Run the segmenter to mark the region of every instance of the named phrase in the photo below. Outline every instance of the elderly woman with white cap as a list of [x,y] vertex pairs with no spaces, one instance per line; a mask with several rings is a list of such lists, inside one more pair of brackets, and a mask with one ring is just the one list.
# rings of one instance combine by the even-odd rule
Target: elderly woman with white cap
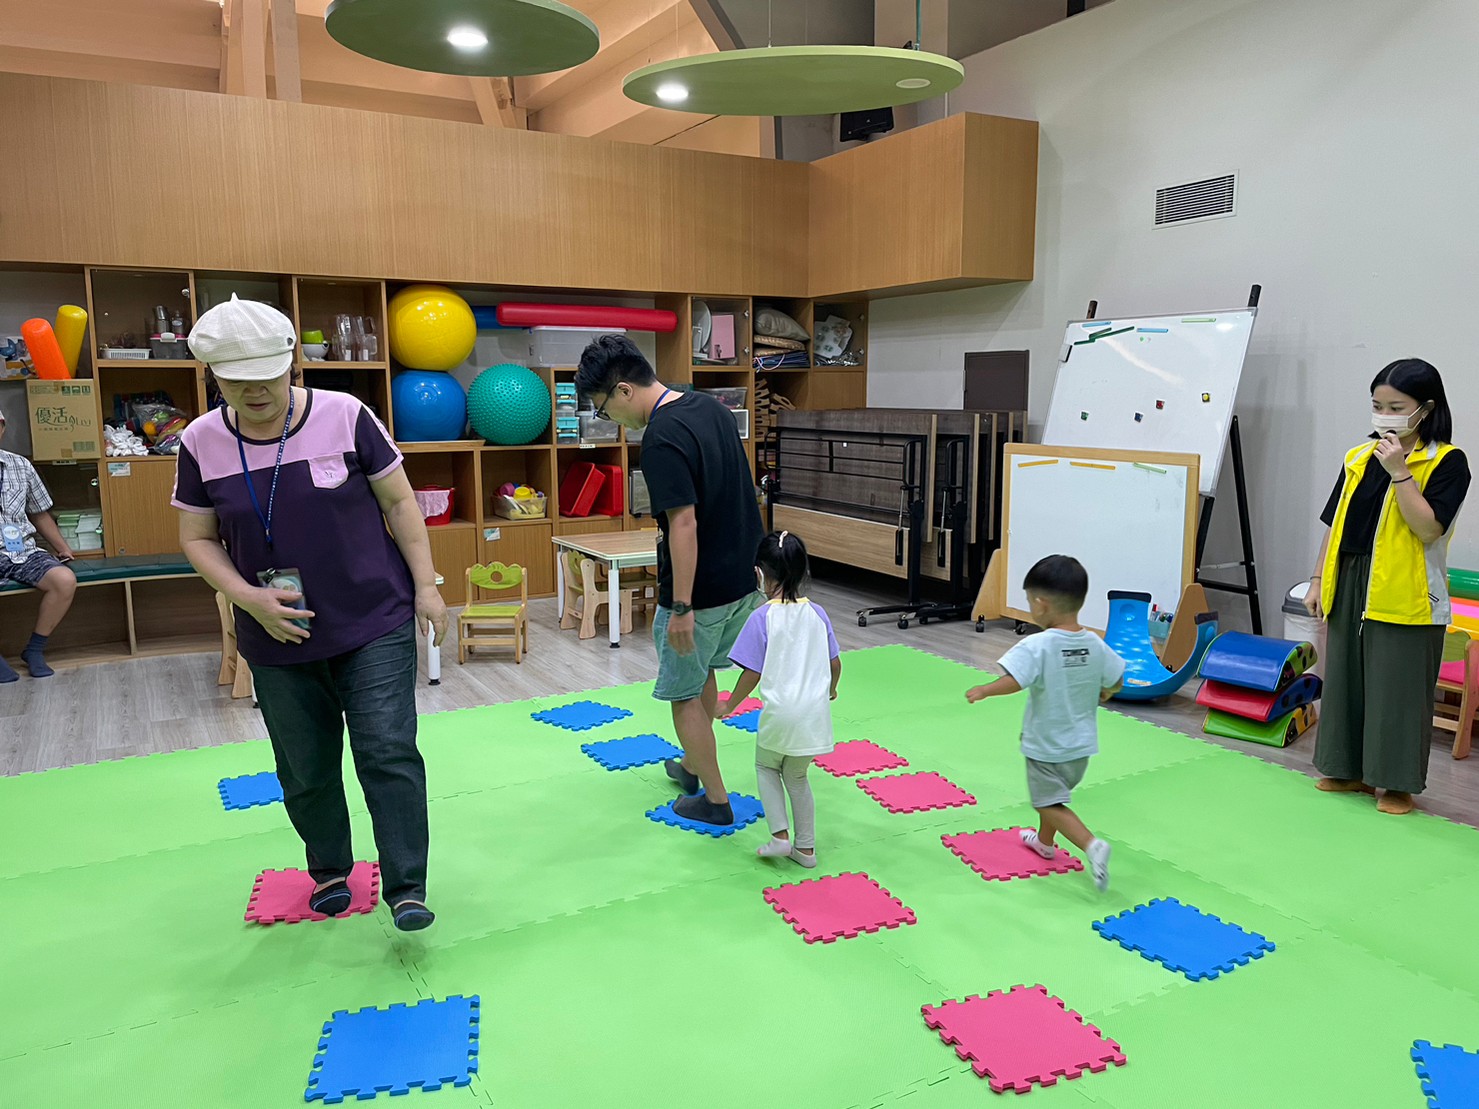
[[[0,449],[0,581],[16,581],[35,588],[42,593],[35,629],[21,655],[32,678],[50,677],[53,673],[42,654],[48,639],[72,604],[76,587],[75,574],[63,564],[74,556],[50,513],[53,501],[31,462],[22,456]],[[0,657],[0,683],[19,681],[19,674]],[[35,537],[38,533],[54,548],[55,555],[37,547]],[[6,429],[5,414],[0,410],[0,441]]]
[[379,419],[349,394],[296,387],[290,381],[295,332],[289,319],[270,305],[234,298],[203,313],[189,335],[190,350],[214,372],[225,406],[195,420],[183,434],[173,505],[180,510],[181,545],[192,566],[235,607],[239,651],[251,666],[290,820],[305,844],[308,868],[316,883],[308,907],[331,916],[344,913],[352,902],[347,880],[355,862],[342,777],[342,738],[347,725],[354,762],[372,820],[385,898],[401,931],[423,929],[435,919],[425,900],[428,841],[425,771],[416,743],[416,632],[434,626],[439,645],[447,628],[447,610],[436,588],[427,532],[397,449]]

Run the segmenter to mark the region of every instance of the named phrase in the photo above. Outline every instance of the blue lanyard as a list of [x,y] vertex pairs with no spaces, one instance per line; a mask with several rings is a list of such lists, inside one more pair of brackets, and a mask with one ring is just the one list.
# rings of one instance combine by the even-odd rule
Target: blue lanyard
[[267,509],[264,516],[247,463],[243,439],[238,425],[232,425],[238,444],[244,479],[252,506],[264,529],[266,544],[269,550],[273,547],[272,528],[272,517],[276,491],[286,443],[291,427],[295,401],[294,395],[290,387],[288,408],[274,466]]
[[673,391],[665,387],[659,399],[654,405],[648,418],[649,424],[665,399]]

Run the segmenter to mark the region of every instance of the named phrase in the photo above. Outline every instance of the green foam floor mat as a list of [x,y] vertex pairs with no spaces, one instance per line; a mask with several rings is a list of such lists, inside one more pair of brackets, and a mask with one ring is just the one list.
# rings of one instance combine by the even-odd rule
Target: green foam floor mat
[[[1308,777],[1108,711],[1101,714],[1101,749],[1073,803],[1088,825],[1114,844],[1111,890],[1101,896],[1084,872],[987,882],[942,846],[942,834],[1031,824],[1018,738],[1023,697],[966,705],[963,692],[989,675],[903,646],[848,653],[835,718],[838,739],[871,739],[973,793],[976,806],[891,815],[849,780],[814,771],[820,867],[756,858],[764,821],[720,839],[659,825],[644,814],[676,795],[660,765],[610,773],[581,753],[581,743],[672,729],[668,707],[650,699],[651,682],[422,717],[431,802],[430,900],[440,918],[426,933],[396,934],[385,911],[328,922],[261,927],[242,920],[255,873],[304,863],[282,805],[226,813],[215,790],[217,779],[271,768],[269,745],[256,741],[0,779],[0,847],[8,909],[0,965],[9,1019],[0,1024],[0,1104],[24,1106],[300,1106],[322,1022],[337,1010],[477,993],[482,998],[479,1073],[470,1087],[409,1095],[450,1105],[642,1107],[679,1102],[699,1088],[706,1105],[750,1109],[766,1091],[783,1091],[785,1104],[862,1109],[981,1105],[994,1095],[920,1017],[920,1005],[1039,982],[1123,1046],[1128,1064],[1034,1091],[1033,1104],[1066,1107],[1424,1105],[1407,1051],[1414,1039],[1479,1047],[1479,965],[1461,931],[1479,908],[1468,864],[1479,852],[1479,831],[1424,816],[1386,818],[1368,797],[1319,794]],[[1097,935],[1092,923],[1157,897],[1173,897],[1273,939],[1277,950],[1212,982],[1194,982]],[[809,945],[761,897],[765,888],[847,871],[868,873],[916,912],[916,924]],[[632,717],[585,733],[532,721],[531,713],[585,698],[632,710]],[[729,788],[754,794],[754,736],[722,725],[715,730]],[[358,857],[375,857],[358,788],[346,774]]]

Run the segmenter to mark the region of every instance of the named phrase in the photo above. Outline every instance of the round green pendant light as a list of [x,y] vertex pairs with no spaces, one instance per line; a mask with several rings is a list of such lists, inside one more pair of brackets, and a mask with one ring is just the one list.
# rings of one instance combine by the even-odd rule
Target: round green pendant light
[[593,22],[580,12],[554,0],[333,0],[325,14],[326,30],[341,46],[377,60],[416,70],[467,76],[520,76],[568,69],[591,59],[599,50],[599,34]]
[[699,55],[649,65],[626,76],[623,87],[627,97],[646,105],[709,115],[766,116],[825,115],[907,104],[940,96],[960,86],[965,73],[960,63],[945,56],[916,50],[880,47],[819,45],[754,48]]

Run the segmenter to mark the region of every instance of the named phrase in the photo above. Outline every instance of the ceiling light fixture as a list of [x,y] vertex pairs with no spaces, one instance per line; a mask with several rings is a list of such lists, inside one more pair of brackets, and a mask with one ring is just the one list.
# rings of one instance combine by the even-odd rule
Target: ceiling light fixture
[[689,94],[687,88],[680,83],[671,81],[659,84],[655,90],[655,94],[660,101],[670,104],[677,103],[686,100]]
[[332,0],[325,13],[325,30],[342,46],[376,60],[415,70],[473,77],[523,76],[569,69],[591,59],[601,46],[597,28],[587,16],[558,0]]
[[464,25],[453,28],[446,36],[447,42],[457,49],[465,51],[473,51],[480,50],[488,45],[488,36],[479,28]]

